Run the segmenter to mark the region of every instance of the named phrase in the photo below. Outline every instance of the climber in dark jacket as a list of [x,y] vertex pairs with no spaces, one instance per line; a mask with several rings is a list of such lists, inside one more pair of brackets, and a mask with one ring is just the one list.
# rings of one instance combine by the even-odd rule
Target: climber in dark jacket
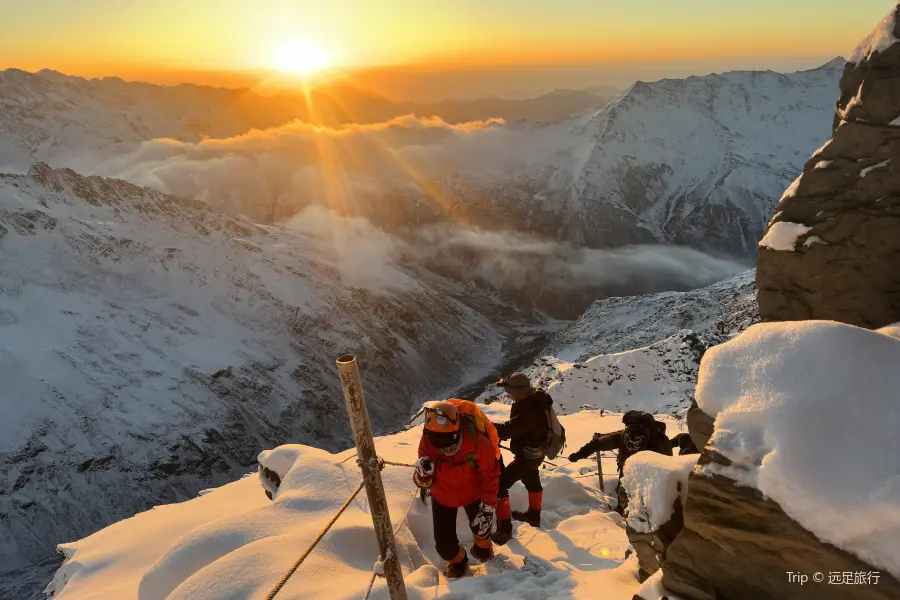
[[[512,536],[512,516],[525,521],[535,527],[539,527],[542,504],[542,488],[539,471],[544,457],[544,445],[549,435],[548,410],[552,405],[552,397],[542,390],[534,388],[526,374],[516,372],[498,383],[513,400],[509,421],[495,425],[500,440],[510,440],[510,448],[515,458],[508,466],[501,463],[501,472],[497,511],[497,531],[492,538],[497,545],[505,545]],[[509,489],[516,481],[521,481],[528,492],[529,506],[527,512],[510,511]]]
[[[597,452],[617,450],[617,465],[620,478],[622,477],[625,461],[631,456],[641,451],[648,450],[662,454],[672,456],[672,444],[665,434],[665,423],[657,421],[648,413],[634,410],[630,410],[623,415],[623,422],[625,429],[605,434],[595,434],[593,439],[576,452],[569,455],[569,462],[575,462],[581,460]],[[617,489],[619,501],[618,512],[624,513],[624,509],[627,504],[627,499],[620,485]]]
[[700,453],[693,441],[689,433],[681,433],[670,439],[673,451],[677,448],[678,450],[678,455],[683,455],[698,454]]

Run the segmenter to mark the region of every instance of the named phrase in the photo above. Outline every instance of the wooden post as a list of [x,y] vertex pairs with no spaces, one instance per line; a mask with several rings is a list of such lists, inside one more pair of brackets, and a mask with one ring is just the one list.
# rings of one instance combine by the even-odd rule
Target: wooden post
[[358,454],[358,460],[364,480],[370,510],[389,592],[391,600],[407,600],[407,593],[392,531],[392,526],[372,434],[371,427],[355,356],[345,355],[337,359],[337,366]]
[[605,491],[604,478],[602,464],[602,457],[599,451],[596,454],[596,459],[598,470],[599,484],[599,488],[601,492],[605,495]]

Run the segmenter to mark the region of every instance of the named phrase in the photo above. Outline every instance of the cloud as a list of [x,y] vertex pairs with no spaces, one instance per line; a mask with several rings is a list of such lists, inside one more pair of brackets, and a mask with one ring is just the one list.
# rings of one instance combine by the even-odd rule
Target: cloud
[[408,265],[417,265],[487,292],[500,294],[517,303],[529,304],[558,318],[573,318],[579,315],[597,298],[613,295],[632,295],[671,290],[686,290],[710,284],[749,267],[726,259],[715,258],[690,248],[665,246],[639,245],[615,249],[592,249],[544,240],[514,232],[483,230],[451,223],[430,226],[406,232],[404,236],[389,234],[362,218],[345,218],[321,207],[310,207],[285,224],[292,230],[329,242],[342,260],[342,275],[348,284],[377,289],[410,289]]
[[323,204],[346,215],[365,214],[367,205],[397,191],[427,195],[425,182],[445,179],[449,174],[460,172],[479,177],[499,177],[544,159],[564,138],[533,125],[510,126],[498,119],[451,125],[438,118],[418,118],[410,115],[375,124],[355,124],[333,129],[296,121],[274,129],[254,130],[242,135],[224,139],[209,139],[196,143],[161,138],[142,143],[134,152],[94,164],[73,166],[78,170],[131,181],[177,195],[201,198],[226,210],[241,212],[257,220],[269,222],[289,218],[311,204]]
[[473,198],[468,213],[481,211],[492,202],[466,187],[466,177],[487,189],[508,187],[516,175],[552,171],[559,188],[567,190],[568,163],[594,146],[569,121],[547,126],[531,124],[509,125],[499,120],[452,125],[436,118],[405,116],[382,123],[329,128],[296,121],[274,129],[253,130],[241,136],[190,143],[165,138],[145,142],[133,153],[107,161],[90,170],[98,174],[118,177],[178,195],[203,199],[224,210],[245,214],[261,222],[282,222],[293,230],[327,241],[348,284],[387,290],[407,289],[415,282],[400,265],[415,264],[562,316],[575,316],[597,297],[699,287],[740,270],[742,266],[685,248],[641,246],[609,250],[590,249],[508,231],[491,230],[461,224],[442,191],[459,184],[456,175],[462,174],[462,196]]

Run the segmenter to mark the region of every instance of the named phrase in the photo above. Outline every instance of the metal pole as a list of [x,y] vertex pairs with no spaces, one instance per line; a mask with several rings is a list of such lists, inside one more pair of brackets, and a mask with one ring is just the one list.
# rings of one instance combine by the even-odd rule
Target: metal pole
[[602,465],[602,457],[599,451],[596,454],[596,459],[598,470],[599,484],[599,488],[602,493],[605,494],[605,490],[603,470]]
[[349,354],[339,357],[336,361],[342,388],[358,454],[358,460],[365,484],[366,492],[388,588],[391,600],[408,600],[400,563],[395,544],[389,512],[375,449],[369,418],[355,356]]

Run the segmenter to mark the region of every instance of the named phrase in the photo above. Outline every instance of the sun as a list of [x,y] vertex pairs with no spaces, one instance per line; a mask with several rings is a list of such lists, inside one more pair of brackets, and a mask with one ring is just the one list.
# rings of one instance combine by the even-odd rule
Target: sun
[[283,45],[277,52],[274,58],[273,66],[280,71],[303,76],[307,76],[323,70],[328,67],[330,63],[329,56],[320,48],[314,45],[291,42]]

